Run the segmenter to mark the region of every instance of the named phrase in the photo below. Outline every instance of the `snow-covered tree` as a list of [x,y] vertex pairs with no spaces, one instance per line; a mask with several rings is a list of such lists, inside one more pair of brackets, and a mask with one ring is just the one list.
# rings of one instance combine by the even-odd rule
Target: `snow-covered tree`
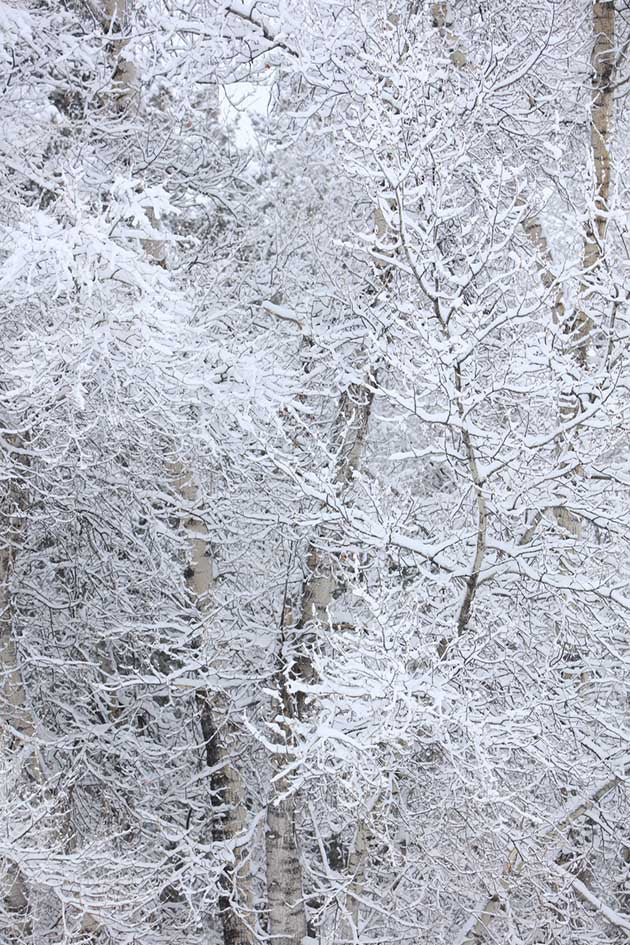
[[[628,28],[619,2],[341,2],[163,4],[156,2],[52,3],[2,5],[1,267],[4,343],[0,360],[2,523],[0,554],[2,933],[7,942],[270,943],[553,943],[622,941],[628,930],[627,744],[628,610],[625,130]],[[248,134],[234,132],[238,107]]]

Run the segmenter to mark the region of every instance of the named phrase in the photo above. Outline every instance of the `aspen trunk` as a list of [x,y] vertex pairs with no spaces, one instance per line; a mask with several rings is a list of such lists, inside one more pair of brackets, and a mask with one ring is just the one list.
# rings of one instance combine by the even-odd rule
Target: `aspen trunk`
[[[299,945],[309,929],[303,891],[303,879],[296,833],[296,797],[282,773],[284,765],[295,758],[294,722],[306,718],[308,710],[305,694],[298,689],[296,697],[289,692],[289,675],[306,685],[316,680],[312,653],[318,631],[328,623],[330,606],[337,582],[329,555],[323,555],[315,541],[311,541],[306,554],[306,573],[298,617],[291,631],[291,647],[285,647],[284,630],[282,634],[277,680],[282,716],[277,722],[279,753],[273,758],[277,799],[271,799],[268,807],[266,848],[270,938],[282,945]],[[351,383],[340,397],[332,430],[332,451],[336,458],[335,482],[339,494],[350,486],[361,461],[373,405],[375,376],[369,371],[365,383]],[[384,207],[378,204],[374,210],[375,262],[383,288],[389,281],[392,271],[387,259],[392,250],[387,244],[390,227]],[[365,864],[366,844],[362,842],[350,855],[347,862],[354,875],[345,909],[356,933],[358,926],[358,902],[351,890],[359,888]],[[357,828],[357,837],[365,838],[365,826],[361,821]],[[389,21],[394,26],[398,19],[393,15]],[[288,608],[282,619],[290,616]]]
[[[0,736],[3,752],[10,752],[13,745],[18,744],[34,734],[34,721],[28,707],[18,659],[18,653],[14,635],[11,595],[11,582],[18,552],[24,538],[27,507],[27,502],[23,482],[15,482],[7,485],[0,509]],[[13,454],[14,460],[23,471],[28,465],[28,459],[20,450],[21,444],[16,441],[11,444],[20,451]]]
[[[586,222],[583,240],[583,271],[577,311],[566,327],[570,353],[577,368],[582,371],[588,370],[588,356],[593,320],[583,305],[591,293],[592,281],[605,260],[605,244],[611,183],[611,159],[610,154],[614,104],[613,93],[615,66],[615,11],[614,0],[595,0],[593,7],[593,41],[591,59],[593,74],[592,85],[590,138],[594,177],[593,208],[591,216]],[[570,421],[579,415],[582,405],[570,388],[561,393],[560,415],[562,421]],[[579,520],[569,509],[563,508],[556,513],[557,523],[577,539],[582,531]]]
[[[274,784],[278,796],[268,804],[266,845],[269,933],[272,940],[280,945],[300,945],[308,930],[308,925],[296,828],[297,800],[295,793],[289,793],[290,785],[282,772],[288,762],[294,761],[296,748],[293,722],[306,717],[308,710],[304,693],[291,694],[288,687],[289,676],[307,684],[316,679],[312,658],[312,651],[318,630],[328,622],[328,611],[337,583],[329,557],[322,554],[315,541],[307,549],[305,579],[298,618],[291,630],[291,647],[282,634],[277,680],[281,716],[277,723],[277,741],[278,753],[274,758]],[[349,486],[359,465],[365,442],[373,400],[373,377],[366,385],[352,384],[340,397],[332,432],[332,448],[337,457],[335,480],[341,492]],[[351,907],[359,922],[354,898]]]
[[[3,546],[0,551],[0,754],[10,766],[12,756],[24,755],[20,774],[24,793],[33,804],[33,798],[46,799],[47,786],[36,741],[36,722],[28,702],[21,671],[19,653],[14,634],[11,583],[17,557],[26,529],[27,499],[21,489],[9,489],[0,517]],[[34,940],[43,945],[50,941],[51,929],[59,917],[59,901],[53,890],[25,875],[19,864],[5,859],[2,864],[4,883],[2,897],[7,911],[13,915],[16,926],[21,925],[26,934],[32,935]],[[9,796],[5,802],[12,803]]]
[[[199,688],[196,698],[206,750],[206,762],[213,772],[210,778],[213,805],[221,809],[221,815],[211,813],[213,840],[233,849],[232,859],[225,867],[220,881],[219,906],[224,945],[252,945],[255,941],[255,918],[252,874],[249,863],[249,850],[237,840],[245,835],[248,823],[245,785],[230,754],[229,738],[235,733],[228,720],[228,711],[221,696]],[[138,97],[138,72],[135,64],[127,54],[129,18],[128,0],[106,0],[103,26],[116,37],[111,46],[115,67],[113,76],[116,109],[121,112],[140,105]],[[190,557],[185,579],[200,617],[207,613],[212,588],[213,570],[209,535],[205,522],[191,511],[184,523],[190,542]],[[174,471],[174,477],[180,494],[193,510],[197,502],[198,491],[188,472],[179,466]],[[161,268],[167,268],[164,240],[148,238],[141,241],[144,251]],[[148,221],[153,230],[159,229],[155,214],[150,207],[146,212]],[[226,735],[219,735],[218,718]]]
[[[211,785],[216,805],[225,812],[221,816],[213,816],[213,838],[217,843],[228,844],[233,847],[233,860],[225,867],[220,883],[219,907],[222,926],[224,945],[252,945],[255,941],[255,917],[249,851],[244,843],[240,844],[233,842],[246,835],[248,824],[244,785],[238,771],[229,755],[229,745],[220,736],[216,721],[216,700],[207,692],[200,690],[196,696],[206,748],[206,759],[208,767],[214,771],[211,777]],[[231,728],[227,722],[224,727],[230,733]]]
[[17,649],[13,632],[11,608],[11,596],[9,587],[15,559],[15,548],[6,547],[0,551],[0,710],[2,723],[1,734],[3,754],[10,753],[13,748],[34,733],[34,724],[26,703],[25,692],[19,666]]
[[339,925],[339,941],[343,943],[358,943],[360,939],[360,897],[363,891],[365,870],[368,854],[368,845],[367,826],[365,820],[360,820],[357,826],[355,838],[347,859],[346,872],[349,877],[349,883],[347,887]]
[[[611,183],[611,138],[613,119],[613,94],[615,63],[615,0],[593,0],[593,40],[591,60],[593,72],[590,137],[594,176],[593,212],[585,227],[583,242],[583,272],[577,309],[572,318],[565,322],[565,306],[561,289],[557,284],[551,269],[551,254],[542,228],[537,218],[529,217],[524,224],[524,229],[538,255],[542,284],[555,293],[554,319],[558,325],[563,323],[571,357],[577,368],[583,371],[588,370],[588,354],[593,321],[583,305],[589,294],[592,279],[605,260],[605,243]],[[457,945],[478,945],[485,939],[491,925],[501,908],[501,897],[499,893],[488,899],[478,914],[471,919],[456,941]],[[562,391],[559,411],[561,421],[567,422],[578,416],[582,408],[572,389]],[[556,521],[567,533],[577,539],[581,534],[581,520],[567,507],[555,510]],[[572,813],[562,824],[579,847],[581,838],[575,824],[580,818],[588,827],[590,805],[586,804]],[[508,886],[508,877],[519,871],[520,865],[512,855],[508,860],[500,885],[504,891]],[[434,17],[443,31],[446,26],[446,3],[434,4]],[[584,896],[586,873],[581,871],[575,879],[578,895]],[[604,796],[616,782],[615,778],[595,793],[594,801]],[[558,858],[553,865],[561,864]],[[572,437],[577,435],[575,428]]]
[[[245,784],[231,755],[229,740],[237,734],[229,722],[227,709],[221,696],[199,688],[196,695],[206,752],[206,763],[213,772],[210,779],[214,805],[221,810],[221,815],[211,813],[213,841],[233,848],[232,859],[225,867],[220,881],[219,906],[224,945],[252,945],[255,941],[256,916],[254,907],[253,878],[250,865],[249,850],[239,839],[245,837],[248,824]],[[209,534],[205,522],[192,511],[184,523],[190,539],[190,557],[186,578],[200,616],[207,612],[211,594],[213,573]],[[193,508],[197,501],[197,490],[189,475],[179,470],[176,478],[180,494]],[[219,733],[219,720],[223,734]]]
[[[581,289],[582,300],[587,295],[591,278],[600,267],[604,259],[611,181],[611,158],[610,154],[614,104],[613,93],[615,66],[615,0],[595,0],[593,7],[593,43],[591,61],[593,76],[590,137],[594,176],[594,193],[592,218],[587,221],[583,249],[583,281]],[[593,323],[589,314],[580,307],[571,328],[576,360],[583,367],[587,367],[588,345]]]
[[[19,750],[22,740],[33,734],[34,727],[26,706],[25,694],[18,662],[17,649],[13,635],[9,584],[13,567],[15,549],[5,547],[0,553],[0,742],[3,759],[8,760],[14,751]],[[9,912],[25,916],[28,906],[28,886],[24,876],[16,864],[6,861],[2,864],[5,884],[2,890],[2,898]]]
[[[295,795],[271,801],[268,808],[266,842],[268,918],[270,940],[276,945],[301,945],[307,934],[307,920],[303,892],[303,878],[296,833],[296,814]],[[288,790],[287,780],[281,778],[276,784],[279,793]]]
[[131,107],[138,94],[138,76],[135,63],[124,53],[129,42],[129,13],[127,0],[105,0],[103,15],[101,21],[104,32],[110,34],[114,37],[110,45],[111,54],[114,61],[113,88],[117,111],[124,111]]
[[[583,304],[588,298],[592,281],[604,262],[607,219],[611,181],[611,163],[610,152],[614,102],[613,97],[615,62],[615,13],[614,0],[595,0],[593,7],[593,41],[591,61],[593,73],[592,86],[590,137],[594,176],[593,211],[585,226],[583,241],[583,271],[577,311],[566,327],[570,354],[577,368],[582,371],[588,370],[588,357],[593,321]],[[562,421],[570,421],[579,415],[583,406],[570,387],[561,393],[560,416]],[[560,508],[556,514],[557,523],[570,535],[580,538],[581,524],[576,515],[566,508]],[[572,437],[576,438],[577,430],[573,430]]]
[[[3,507],[0,513],[1,532],[0,565],[0,751],[7,762],[14,753],[18,753],[35,734],[35,724],[27,702],[19,661],[18,649],[15,641],[11,597],[11,582],[19,547],[24,534],[24,497],[14,488],[9,487],[3,501]],[[29,884],[17,864],[5,861],[3,865],[6,885],[2,892],[2,897],[9,911],[26,918],[30,902]],[[41,780],[41,773],[37,760],[37,755],[34,751],[25,766],[30,780],[37,785]]]

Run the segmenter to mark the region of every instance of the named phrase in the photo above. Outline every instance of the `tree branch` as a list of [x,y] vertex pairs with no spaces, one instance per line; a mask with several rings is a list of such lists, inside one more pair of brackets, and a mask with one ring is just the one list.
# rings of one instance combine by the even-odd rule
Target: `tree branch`
[[261,33],[264,38],[275,47],[281,48],[294,58],[299,58],[299,53],[294,50],[283,41],[276,38],[268,29],[265,24],[254,18],[252,11],[240,10],[236,9],[235,6],[226,6],[226,12],[256,27]]
[[[519,874],[524,864],[518,849],[513,847],[508,857],[496,892],[486,900],[476,914],[470,917],[454,941],[454,945],[478,945],[482,942],[489,927],[499,911],[501,892],[508,890],[511,878]],[[630,772],[630,758],[626,757],[621,774],[615,775],[596,787],[593,792],[577,804],[574,802],[564,809],[563,813],[543,834],[539,841],[541,845],[557,838],[558,833],[588,812],[596,804],[619,785],[623,783]],[[578,894],[589,894],[586,887],[579,890],[575,887]],[[561,869],[554,859],[553,869]],[[571,877],[574,885],[580,881]],[[598,905],[603,905],[597,899]]]

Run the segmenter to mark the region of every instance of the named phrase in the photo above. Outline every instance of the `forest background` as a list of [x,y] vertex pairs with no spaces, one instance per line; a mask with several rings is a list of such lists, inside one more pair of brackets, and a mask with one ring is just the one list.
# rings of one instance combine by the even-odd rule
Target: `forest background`
[[630,634],[629,161],[630,8],[626,0],[232,0],[14,0],[0,3],[0,923],[2,945],[482,945],[612,945],[630,938],[629,719]]

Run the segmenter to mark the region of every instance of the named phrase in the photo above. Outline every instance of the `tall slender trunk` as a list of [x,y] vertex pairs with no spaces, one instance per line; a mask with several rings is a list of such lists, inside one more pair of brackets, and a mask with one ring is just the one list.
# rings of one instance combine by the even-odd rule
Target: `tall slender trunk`
[[[10,765],[12,757],[18,761],[18,779],[11,778],[14,789],[17,780],[21,785],[17,795],[25,794],[29,805],[45,801],[48,790],[45,773],[36,738],[36,720],[28,701],[28,695],[24,685],[14,627],[11,584],[20,548],[24,540],[28,510],[28,496],[25,482],[20,482],[8,487],[0,517],[0,749],[4,762]],[[18,862],[5,859],[2,865],[6,884],[2,891],[2,898],[9,913],[13,915],[16,927],[22,925],[24,931],[41,945],[48,943],[52,928],[59,915],[59,901],[53,890],[26,874]],[[15,449],[14,460],[24,471],[28,465],[28,458],[21,449]],[[11,798],[5,798],[10,805]]]
[[[587,216],[583,235],[582,274],[576,311],[567,319],[561,288],[555,283],[556,303],[554,307],[555,322],[563,327],[571,367],[560,394],[559,415],[561,423],[570,423],[585,409],[574,389],[574,377],[588,373],[589,352],[594,324],[587,307],[593,296],[598,274],[605,261],[605,246],[611,183],[611,137],[614,111],[613,92],[615,65],[615,0],[594,0],[592,17],[593,40],[591,53],[592,79],[590,138],[594,180],[592,212]],[[570,824],[567,833],[572,846],[571,852],[555,861],[559,867],[566,866],[578,883],[589,883],[591,876],[584,862],[584,852],[590,845],[589,836],[592,832],[592,819],[585,815],[580,824]],[[580,427],[573,426],[569,434],[560,434],[557,444],[561,467],[565,465],[567,478],[575,480],[582,475],[582,468],[574,463]],[[550,271],[551,254],[541,227],[536,221],[529,221],[526,230],[543,263],[541,270],[543,284],[550,289],[555,285]],[[554,517],[560,529],[577,544],[582,535],[582,521],[568,504],[555,508]],[[568,573],[580,572],[581,563],[570,548],[562,557],[562,567]],[[592,673],[581,672],[580,686],[587,685]],[[568,454],[572,457],[569,463],[563,457]],[[572,792],[565,791],[562,795],[568,798]],[[571,671],[566,678],[574,677]]]
[[[307,934],[307,917],[303,891],[303,877],[296,831],[296,801],[295,794],[286,795],[290,788],[288,778],[282,775],[283,760],[290,760],[290,754],[285,756],[279,755],[274,767],[276,771],[275,787],[278,797],[270,800],[267,813],[266,854],[268,930],[271,941],[276,945],[301,945]],[[292,739],[289,721],[294,712],[290,710],[289,719],[280,726],[288,752]]]
[[34,723],[26,703],[26,695],[20,670],[16,643],[13,628],[10,583],[14,567],[16,552],[15,542],[16,530],[9,525],[7,543],[0,551],[0,718],[1,722],[0,733],[3,754],[9,753],[34,733]]
[[[211,771],[210,782],[212,799],[210,817],[213,841],[231,850],[231,859],[227,862],[221,875],[218,902],[224,945],[252,945],[256,940],[256,920],[249,850],[245,843],[248,823],[245,785],[232,754],[232,746],[237,734],[229,720],[229,709],[221,695],[201,688],[195,694],[205,746],[206,762]],[[213,569],[209,533],[204,520],[194,513],[198,502],[198,491],[189,471],[178,465],[172,470],[177,488],[190,510],[183,522],[189,537],[190,556],[186,573],[186,581],[201,624],[208,611],[212,592]],[[138,69],[127,53],[129,38],[129,0],[106,0],[103,24],[115,37],[110,46],[115,63],[113,81],[116,109],[121,112],[140,106],[138,98]],[[141,240],[144,251],[161,268],[167,269],[165,241],[153,237]],[[152,207],[146,211],[151,230],[156,231],[160,228]]]
[[[250,851],[246,843],[248,822],[245,784],[231,752],[238,733],[229,721],[229,709],[221,695],[201,688],[195,693],[205,746],[206,762],[211,772],[212,807],[217,809],[210,812],[213,840],[231,850],[231,859],[226,863],[220,881],[218,902],[224,945],[254,945],[256,938],[256,915],[254,906],[253,879],[250,863]],[[184,522],[190,541],[190,555],[186,577],[200,621],[207,615],[211,597],[213,572],[209,533],[205,521],[195,513],[198,491],[188,472],[178,469],[176,477],[179,492],[190,508]]]
[[129,43],[129,5],[128,0],[105,0],[103,11],[100,18],[104,32],[112,35],[110,50],[114,67],[112,87],[117,111],[125,111],[131,107],[138,94],[138,75],[136,66],[132,59],[126,55],[126,49]]
[[[35,729],[34,721],[28,707],[19,662],[18,650],[14,635],[11,593],[11,582],[17,553],[24,531],[24,511],[22,498],[14,488],[8,488],[3,500],[3,508],[0,514],[1,529],[0,544],[0,751],[5,762],[23,749],[26,741],[33,736]],[[5,861],[3,865],[6,885],[2,890],[2,897],[8,910],[12,913],[25,916],[29,905],[28,882],[16,863]],[[33,769],[32,776],[37,774],[37,766],[34,758],[26,764]]]
[[213,815],[213,838],[216,843],[231,846],[233,859],[225,867],[220,880],[219,905],[224,945],[252,945],[256,940],[256,918],[253,893],[253,878],[250,863],[250,852],[245,843],[248,823],[244,784],[234,761],[230,756],[230,745],[226,739],[232,734],[236,734],[229,722],[224,720],[222,737],[217,724],[218,700],[205,690],[198,690],[196,697],[206,749],[206,762],[212,772],[211,781],[214,803],[221,813]]
[[12,448],[10,455],[15,465],[14,478],[6,484],[0,507],[0,744],[4,753],[34,734],[35,723],[28,705],[19,663],[18,651],[14,635],[11,581],[15,567],[17,556],[24,539],[28,509],[27,485],[24,478],[30,464],[22,442],[17,437],[7,436]]
[[[289,682],[312,684],[316,677],[312,653],[319,629],[328,623],[328,612],[337,583],[329,555],[323,553],[313,539],[306,552],[306,572],[298,616],[291,628],[282,628],[280,653],[276,678],[279,697],[279,716],[276,721],[278,753],[273,757],[275,797],[268,804],[266,845],[269,936],[280,945],[300,945],[309,928],[296,830],[297,798],[283,770],[295,759],[297,750],[295,723],[308,717],[307,699],[298,684],[295,695]],[[332,429],[331,450],[336,457],[335,483],[340,492],[349,486],[359,465],[364,447],[373,402],[375,378],[370,375],[364,384],[352,383],[340,396]],[[383,221],[376,215],[375,224],[378,236],[382,235]],[[356,898],[352,898],[350,908],[355,915],[357,927]],[[290,610],[286,608],[283,618],[291,622]],[[364,864],[355,863],[355,872]],[[384,271],[380,279],[387,280]]]
[[611,139],[614,109],[613,91],[615,76],[615,0],[595,0],[593,7],[592,85],[590,135],[594,177],[593,210],[586,223],[583,244],[583,277],[581,289],[581,304],[570,327],[576,360],[584,369],[587,365],[589,340],[593,327],[593,321],[583,305],[590,293],[592,280],[603,263],[605,255],[605,244],[611,184]]
[[[583,238],[582,277],[575,314],[565,325],[569,354],[578,375],[589,372],[589,352],[594,325],[593,319],[587,308],[594,294],[599,271],[605,262],[605,246],[611,185],[611,139],[614,109],[613,90],[615,75],[615,0],[594,0],[592,17],[593,40],[591,56],[592,79],[590,139],[594,178],[592,213],[587,216]],[[580,824],[571,824],[567,831],[572,850],[556,860],[558,867],[567,867],[567,875],[574,875],[578,884],[590,883],[591,877],[587,856],[593,829],[593,820],[586,815]],[[568,423],[578,417],[584,406],[574,391],[570,377],[561,394],[560,420]],[[582,520],[568,505],[556,510],[556,521],[566,534],[578,542],[582,535]],[[574,454],[580,427],[574,427],[569,435],[563,437],[559,445],[563,452]],[[563,560],[563,567],[569,572],[579,570],[582,562],[572,559],[570,550]],[[592,674],[585,671],[580,674],[580,686],[587,686]],[[570,474],[574,477],[581,476],[583,470],[579,467]]]
[[[594,187],[592,213],[587,217],[583,239],[583,270],[576,311],[564,325],[570,358],[579,374],[587,371],[589,350],[593,328],[593,320],[586,307],[594,292],[594,284],[605,258],[605,244],[611,183],[611,161],[610,152],[614,102],[613,95],[615,64],[615,11],[614,0],[595,0],[593,7],[593,40],[591,62],[593,72],[592,85],[590,137],[594,177]],[[565,388],[561,391],[560,417],[563,422],[569,422],[578,417],[584,406],[574,389],[572,378],[568,376]],[[581,534],[581,521],[569,508],[563,507],[556,512],[556,519],[565,532],[577,539]],[[573,444],[579,432],[574,428],[563,444],[565,452],[573,452]]]
[[[524,230],[537,254],[542,284],[554,295],[553,313],[555,322],[563,327],[570,359],[578,372],[587,372],[590,341],[594,325],[586,305],[593,293],[593,285],[605,259],[605,244],[611,184],[611,139],[614,109],[613,95],[615,64],[615,0],[593,0],[592,86],[590,140],[594,175],[593,210],[586,223],[583,238],[582,276],[577,307],[572,317],[567,317],[562,289],[553,274],[551,253],[540,220],[530,215],[523,221]],[[456,939],[456,945],[481,945],[501,908],[501,894],[496,894],[488,898],[476,915],[472,917]],[[596,791],[591,801],[578,807],[553,829],[564,827],[577,849],[582,845],[583,831],[589,829],[591,807],[619,782],[615,777]],[[453,51],[451,59],[458,66],[467,66],[467,57],[460,51],[458,38],[452,31],[448,15],[448,2],[432,4],[434,23]],[[571,371],[560,397],[559,413],[562,423],[574,420],[583,408],[573,388]],[[571,509],[563,506],[555,510],[555,518],[561,528],[575,539],[581,536],[581,520]],[[563,870],[565,877],[573,877],[577,894],[592,904],[596,901],[585,885],[589,878],[588,872],[574,863],[572,871]],[[516,850],[507,859],[500,885],[501,892],[507,891],[514,876],[523,867]],[[572,427],[570,438],[558,439],[558,449],[564,451],[572,450],[579,428]],[[578,858],[563,859],[560,855],[550,865],[558,869]],[[565,567],[570,570],[570,562],[565,562]]]
[[[309,928],[303,889],[303,878],[296,832],[297,798],[284,771],[295,758],[297,750],[295,723],[308,716],[307,700],[298,683],[310,684],[315,681],[316,673],[313,664],[313,649],[319,630],[328,623],[328,612],[337,584],[330,556],[322,553],[315,538],[309,545],[306,555],[306,572],[298,615],[292,626],[282,627],[280,651],[276,679],[279,698],[279,715],[276,721],[276,740],[278,751],[273,757],[275,797],[268,804],[266,845],[269,937],[280,945],[300,945]],[[361,458],[372,408],[374,378],[370,377],[366,384],[352,384],[341,394],[332,428],[331,450],[336,457],[335,482],[340,492],[350,485]],[[291,611],[287,606],[282,619],[291,624]],[[294,694],[290,683],[296,681],[298,685]]]
[[338,938],[340,942],[358,943],[360,936],[360,898],[363,891],[365,880],[365,871],[368,855],[368,834],[367,825],[365,819],[360,819],[357,824],[355,836],[346,861],[345,869],[348,879],[345,895],[345,899],[341,913],[338,929]]

